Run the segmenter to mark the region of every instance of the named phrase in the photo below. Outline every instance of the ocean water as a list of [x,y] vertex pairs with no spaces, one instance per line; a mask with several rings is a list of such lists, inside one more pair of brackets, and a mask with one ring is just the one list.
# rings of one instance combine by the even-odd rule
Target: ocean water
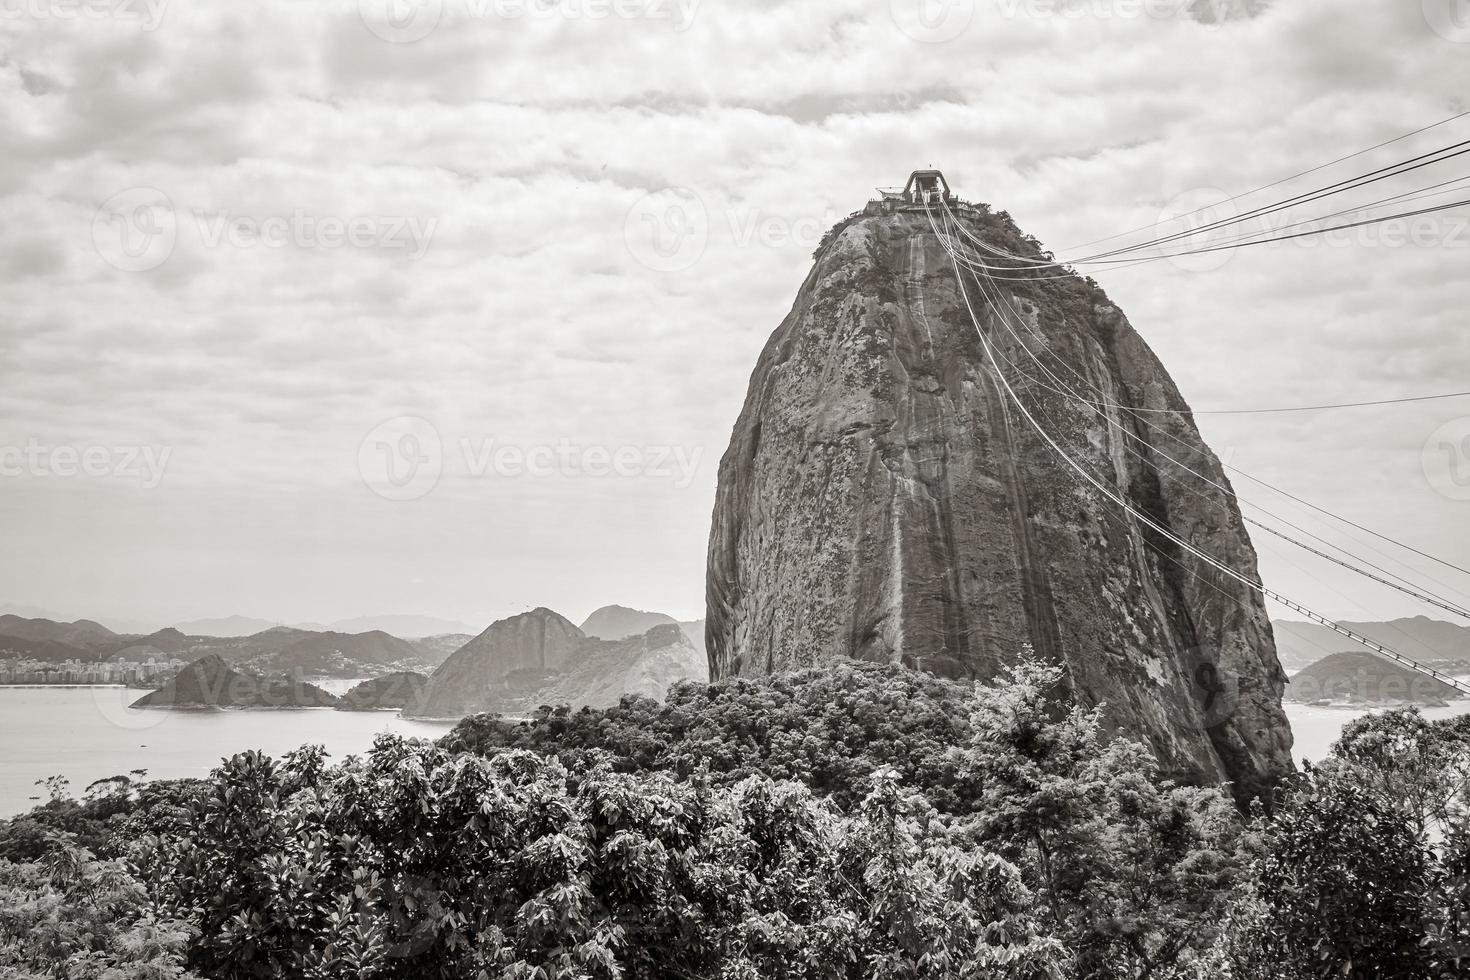
[[[392,712],[349,713],[323,709],[206,712],[134,710],[126,706],[143,693],[117,687],[0,687],[0,817],[11,816],[34,806],[42,792],[35,781],[59,774],[69,779],[71,792],[79,796],[92,781],[146,767],[150,778],[205,777],[223,758],[252,747],[277,756],[305,744],[322,743],[335,760],[368,750],[379,732],[396,732],[409,737],[436,738],[452,727],[449,723],[404,720]],[[1364,712],[1287,703],[1286,710],[1295,738],[1294,759],[1322,759],[1346,723]],[[1470,713],[1470,701],[1422,711],[1427,717],[1440,718]]]
[[408,737],[437,738],[453,726],[447,723],[403,720],[394,712],[344,712],[327,709],[220,711],[135,710],[126,706],[146,692],[118,687],[0,687],[0,818],[30,809],[45,792],[35,782],[56,774],[70,779],[70,791],[78,797],[92,781],[146,767],[149,778],[202,777],[230,755],[252,748],[277,756],[305,744],[323,744],[334,760],[367,751],[379,732],[395,732]]
[[[1371,712],[1353,709],[1316,707],[1289,702],[1283,704],[1294,734],[1293,758],[1299,763],[1302,759],[1319,760],[1327,755],[1331,744],[1337,739],[1343,727],[1351,720]],[[1452,702],[1445,707],[1421,708],[1420,712],[1424,717],[1435,720],[1470,714],[1470,700]]]

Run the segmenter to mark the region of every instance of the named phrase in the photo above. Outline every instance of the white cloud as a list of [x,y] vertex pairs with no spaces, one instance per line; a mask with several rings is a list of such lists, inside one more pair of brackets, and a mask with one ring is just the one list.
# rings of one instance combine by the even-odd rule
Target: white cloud
[[[713,476],[760,346],[788,308],[820,231],[919,164],[943,165],[961,194],[1005,209],[1054,249],[1153,222],[1170,200],[1199,187],[1251,188],[1466,107],[1467,51],[1428,28],[1415,3],[1303,0],[1211,26],[1187,17],[1132,16],[1127,0],[1083,6],[1109,16],[1050,17],[1006,0],[979,1],[969,25],[950,43],[924,44],[898,30],[886,3],[699,2],[686,25],[648,17],[475,17],[473,0],[444,0],[440,26],[414,44],[387,43],[365,26],[356,3],[209,7],[170,0],[153,30],[131,19],[72,22],[48,16],[0,19],[0,129],[11,135],[0,168],[0,438],[176,446],[166,482],[152,496],[110,483],[11,481],[0,486],[10,540],[33,558],[0,574],[0,592],[83,614],[104,606],[167,618],[254,610],[287,619],[326,619],[398,607],[407,571],[425,582],[413,610],[479,620],[529,602],[577,613],[609,600],[698,614]],[[1453,249],[1279,247],[1235,254],[1220,271],[1195,275],[1161,264],[1099,276],[1198,407],[1333,401],[1464,386],[1466,287]],[[1423,442],[1455,407],[1442,405],[1296,419],[1209,417],[1205,433],[1243,467],[1366,522],[1470,559],[1463,505],[1432,495],[1418,466]],[[693,484],[680,490],[656,479],[479,481],[451,469],[429,497],[401,505],[372,498],[356,473],[357,446],[374,425],[407,413],[429,417],[447,437],[679,446],[704,455]],[[177,241],[153,271],[122,272],[99,255],[92,226],[101,202],[134,187],[157,188],[172,203]],[[645,195],[671,186],[693,193],[708,219],[708,245],[688,270],[650,270],[623,238],[628,213]],[[1365,616],[1323,584],[1266,553],[1267,580],[1336,614]],[[368,231],[358,244],[333,244],[300,228],[360,221]],[[272,244],[219,231],[286,227]],[[398,220],[421,231],[396,248]],[[1393,160],[1397,147],[1353,164]]]

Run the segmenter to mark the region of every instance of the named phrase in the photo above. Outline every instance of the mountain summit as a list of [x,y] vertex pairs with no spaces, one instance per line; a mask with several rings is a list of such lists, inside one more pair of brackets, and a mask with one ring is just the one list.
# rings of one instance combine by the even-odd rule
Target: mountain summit
[[[1066,666],[1070,685],[1083,705],[1105,704],[1108,724],[1148,743],[1173,775],[1195,782],[1232,782],[1247,796],[1290,769],[1291,733],[1280,705],[1284,681],[1262,599],[1138,522],[1078,476],[1011,403],[979,341],[965,295],[1021,402],[1074,460],[1150,518],[1245,575],[1256,576],[1256,557],[1218,460],[1204,442],[1168,372],[1100,289],[1082,278],[1003,273],[1007,281],[981,283],[967,270],[962,282],[929,217],[920,209],[869,208],[830,231],[791,310],[762,351],[720,471],[707,557],[707,639],[711,677],[760,675],[844,657],[905,664],[950,677],[988,679],[1029,648]],[[955,208],[963,232],[1018,256],[1046,255],[1003,214],[961,204]],[[1086,392],[1114,423],[1066,392],[1063,382]],[[1199,472],[1209,483],[1166,463],[1161,452]]]
[[618,605],[608,605],[598,609],[588,616],[580,628],[587,636],[610,640],[619,640],[645,633],[655,626],[676,623],[672,617],[662,613],[634,609]]
[[454,718],[477,712],[528,714],[542,705],[603,706],[614,704],[627,693],[662,698],[670,685],[682,679],[706,680],[704,658],[674,621],[658,624],[638,634],[609,641],[588,635],[559,614],[544,607],[497,622],[455,652],[430,676],[422,698],[407,709],[409,717]]

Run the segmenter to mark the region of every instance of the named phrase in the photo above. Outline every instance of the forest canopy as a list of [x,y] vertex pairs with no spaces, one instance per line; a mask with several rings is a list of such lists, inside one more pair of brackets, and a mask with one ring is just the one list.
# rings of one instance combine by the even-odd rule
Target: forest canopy
[[276,760],[252,751],[230,758],[206,780],[168,783],[110,782],[82,800],[56,799],[0,827],[0,974],[25,977],[740,978],[1173,978],[1462,977],[1470,958],[1470,843],[1466,826],[1469,722],[1429,722],[1412,711],[1373,716],[1349,724],[1330,759],[1281,788],[1273,813],[1241,814],[1223,790],[1171,784],[1142,745],[1104,732],[1097,713],[1066,702],[1057,669],[1028,661],[988,685],[962,685],[895,667],[852,664],[763,680],[680,685],[663,704],[633,697],[604,710],[545,709],[527,723],[484,716],[468,719],[437,744],[382,735],[370,753],[333,764],[314,746]]

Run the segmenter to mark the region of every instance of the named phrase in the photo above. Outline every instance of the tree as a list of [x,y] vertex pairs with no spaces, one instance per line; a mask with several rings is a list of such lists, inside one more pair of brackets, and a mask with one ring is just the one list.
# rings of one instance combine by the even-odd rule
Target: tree
[[893,770],[881,770],[854,813],[846,814],[801,784],[752,775],[727,788],[660,775],[616,773],[604,761],[576,769],[518,750],[486,759],[383,735],[367,756],[324,768],[312,752],[276,761],[249,752],[227,761],[195,804],[185,834],[140,848],[155,856],[147,870],[163,910],[190,918],[200,937],[190,951],[190,964],[211,977],[578,977],[945,978],[1032,980],[1056,976],[1069,957],[1063,945],[1038,928],[1020,871],[994,853],[956,847],[948,829],[920,796],[903,791]]
[[1159,977],[1202,954],[1212,944],[1231,891],[1243,875],[1245,854],[1237,812],[1220,790],[1179,787],[1159,777],[1156,761],[1142,745],[1123,739],[1103,740],[1099,713],[1059,703],[1061,669],[1026,660],[988,686],[974,702],[971,745],[963,752],[967,770],[984,789],[975,823],[979,841],[1018,862],[1034,880],[1051,929],[1077,952],[1080,977]]
[[464,719],[442,742],[448,749],[490,755],[517,748],[555,756],[573,766],[602,751],[618,771],[642,773],[665,772],[686,779],[703,770],[714,785],[732,785],[751,775],[798,780],[847,808],[862,798],[874,773],[884,766],[894,768],[905,784],[922,790],[941,812],[959,814],[974,808],[978,788],[963,783],[947,750],[967,743],[973,687],[895,665],[845,662],[762,679],[732,678],[709,684],[684,683],[674,686],[663,705],[646,697],[626,696],[617,706],[568,712],[540,711],[530,722],[512,722],[487,714]]
[[192,934],[186,923],[157,916],[149,906],[145,889],[120,858],[102,862],[69,839],[62,837],[52,841],[43,861],[23,862],[0,861],[0,974],[9,977],[66,977],[70,980],[158,980],[194,977],[183,968],[183,953]]
[[1264,830],[1263,851],[1248,900],[1259,904],[1257,912],[1238,923],[1244,933],[1226,944],[1235,950],[1234,975],[1246,978],[1263,961],[1285,978],[1345,977],[1366,980],[1418,980],[1435,975],[1432,942],[1427,930],[1432,915],[1429,900],[1436,878],[1432,856],[1412,829],[1409,811],[1384,799],[1371,786],[1372,777],[1360,767],[1334,760],[1303,773]]
[[1415,708],[1362,716],[1347,724],[1332,749],[1333,756],[1353,765],[1356,772],[1367,780],[1364,787],[1407,812],[1414,832],[1425,842],[1442,837],[1448,822],[1465,816],[1470,799],[1466,789],[1470,778],[1470,715],[1438,721],[1426,720]]

